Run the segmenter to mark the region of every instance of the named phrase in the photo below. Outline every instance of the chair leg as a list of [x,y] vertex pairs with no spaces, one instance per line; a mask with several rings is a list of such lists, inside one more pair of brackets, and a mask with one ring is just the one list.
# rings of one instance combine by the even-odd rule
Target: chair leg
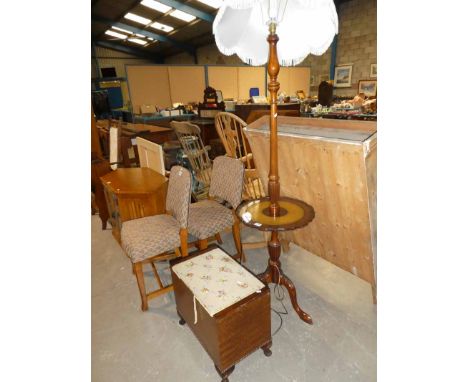
[[208,239],[200,239],[198,242],[199,249],[202,250],[207,248],[208,244]]
[[142,310],[144,311],[148,310],[148,305],[146,291],[145,286],[144,277],[142,269],[142,264],[143,263],[139,262],[134,264],[134,268],[140,293],[141,299],[142,304],[141,305]]
[[186,229],[181,229],[180,232],[181,251],[182,257],[184,257],[188,255],[188,230]]
[[220,233],[216,233],[215,236],[218,243],[219,244],[223,244],[223,242],[221,238]]
[[155,266],[154,262],[150,262],[152,268],[154,273],[155,277],[160,289],[163,289],[164,287],[157,271],[156,264]]
[[244,253],[242,247],[240,231],[240,224],[237,218],[236,217],[233,225],[232,228],[233,237],[234,239],[237,252],[236,258],[239,258],[241,263],[245,262],[245,258]]

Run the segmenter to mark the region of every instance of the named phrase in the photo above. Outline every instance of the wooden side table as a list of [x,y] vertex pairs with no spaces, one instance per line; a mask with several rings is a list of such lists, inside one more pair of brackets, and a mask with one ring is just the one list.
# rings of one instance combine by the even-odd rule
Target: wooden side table
[[120,243],[120,233],[123,222],[134,219],[165,213],[165,207],[168,179],[162,175],[148,168],[120,168],[102,177],[101,181],[103,185],[109,213],[109,220],[112,226],[112,232],[117,241]]

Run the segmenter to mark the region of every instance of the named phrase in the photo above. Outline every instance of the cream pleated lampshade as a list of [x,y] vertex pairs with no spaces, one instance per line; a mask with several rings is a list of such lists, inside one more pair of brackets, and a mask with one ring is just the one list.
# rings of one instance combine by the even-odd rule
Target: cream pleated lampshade
[[268,25],[273,22],[277,25],[276,32],[279,36],[278,49],[279,62],[283,66],[291,66],[299,64],[310,53],[314,55],[321,55],[328,49],[338,31],[338,18],[333,0],[225,0],[217,15],[213,24],[213,31],[218,48],[225,55],[237,54],[242,61],[250,65],[258,66],[266,63],[268,58],[268,46],[266,39],[269,32]]

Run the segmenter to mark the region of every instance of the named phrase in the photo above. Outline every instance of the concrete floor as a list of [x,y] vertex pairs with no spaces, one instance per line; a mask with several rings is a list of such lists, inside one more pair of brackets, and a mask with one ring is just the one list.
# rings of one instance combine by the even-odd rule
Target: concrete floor
[[[272,357],[266,358],[261,351],[257,351],[239,363],[229,378],[231,382],[270,381],[307,382],[311,381],[318,382],[376,381],[376,307],[372,303],[371,289],[369,284],[293,244],[290,252],[281,256],[284,272],[295,282],[300,306],[313,317],[314,325],[310,326],[301,321],[295,313],[287,297],[284,302],[289,314],[283,317],[283,326],[273,338]],[[140,311],[140,299],[135,278],[132,273],[130,260],[126,257],[109,230],[101,231],[98,215],[92,217],[92,378],[93,382],[166,381],[221,381],[211,360],[187,326],[179,326],[172,292],[156,299],[150,300],[148,312]],[[263,271],[267,261],[267,249],[247,250],[247,266],[256,273]],[[235,253],[231,235],[225,233],[223,246],[230,254]],[[246,229],[241,233],[244,241],[260,238],[257,231]],[[145,274],[147,285],[156,285],[150,267]],[[277,315],[272,312],[272,333],[278,328],[280,321]],[[272,296],[272,308],[282,310],[280,303]],[[167,267],[162,272],[162,279],[170,280]]]

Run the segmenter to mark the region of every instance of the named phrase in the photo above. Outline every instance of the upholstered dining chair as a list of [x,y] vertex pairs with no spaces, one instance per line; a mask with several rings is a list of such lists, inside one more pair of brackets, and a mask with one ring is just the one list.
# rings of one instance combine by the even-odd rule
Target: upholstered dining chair
[[[136,277],[141,299],[141,307],[144,312],[148,309],[148,300],[174,289],[172,285],[164,286],[159,276],[155,263],[178,256],[188,256],[188,216],[191,192],[191,176],[188,170],[180,166],[173,166],[170,173],[166,202],[166,214],[156,215],[127,221],[122,224],[121,237],[122,248],[131,260],[134,273]],[[143,265],[150,263],[159,288],[149,293],[146,292],[143,270]]]
[[[240,232],[240,223],[235,213],[235,211],[242,199],[243,177],[244,168],[242,162],[237,159],[224,156],[220,156],[214,159],[210,186],[208,194],[208,199],[191,204],[189,208],[188,232],[198,240],[198,245],[200,249],[205,249],[208,244],[208,240],[214,236],[219,239],[219,233],[223,231],[231,226],[237,253],[234,257],[243,260],[243,253]],[[230,206],[226,206],[226,201]]]

